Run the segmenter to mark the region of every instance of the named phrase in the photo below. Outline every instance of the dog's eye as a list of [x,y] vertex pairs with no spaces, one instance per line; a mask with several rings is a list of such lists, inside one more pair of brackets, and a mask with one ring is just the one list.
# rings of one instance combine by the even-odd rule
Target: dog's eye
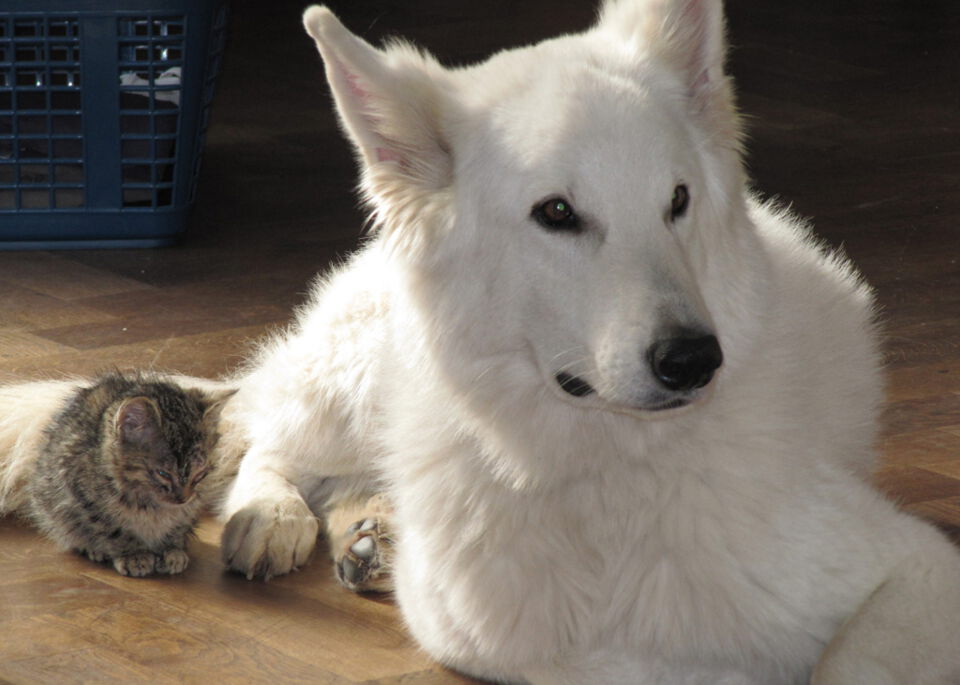
[[689,205],[689,201],[690,197],[688,187],[684,184],[679,184],[674,189],[671,204],[671,208],[670,217],[671,221],[681,217],[685,214]]
[[561,197],[554,197],[534,207],[532,215],[543,227],[554,230],[577,230],[579,226],[579,220],[570,203]]

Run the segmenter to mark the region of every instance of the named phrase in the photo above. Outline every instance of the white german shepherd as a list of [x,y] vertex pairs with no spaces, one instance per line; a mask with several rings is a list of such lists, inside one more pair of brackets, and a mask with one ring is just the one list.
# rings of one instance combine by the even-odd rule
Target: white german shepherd
[[938,683],[960,683],[960,556],[934,528],[898,511],[867,485],[882,389],[870,291],[841,257],[824,253],[795,218],[746,194],[738,121],[724,69],[724,39],[720,0],[610,0],[591,30],[504,53],[470,69],[448,69],[403,43],[377,50],[347,31],[328,10],[314,6],[303,19],[323,58],[344,129],[356,146],[377,234],[354,259],[321,282],[293,328],[264,347],[229,406],[249,445],[227,503],[223,554],[231,568],[252,576],[284,574],[307,561],[318,531],[317,512],[338,493],[383,488],[394,506],[396,594],[406,623],[421,646],[441,663],[470,674],[508,682],[597,684]]

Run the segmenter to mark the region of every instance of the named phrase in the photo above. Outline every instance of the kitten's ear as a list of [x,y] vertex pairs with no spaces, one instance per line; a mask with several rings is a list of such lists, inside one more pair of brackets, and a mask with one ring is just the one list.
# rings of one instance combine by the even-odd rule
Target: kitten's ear
[[223,409],[229,399],[238,392],[238,388],[231,388],[229,389],[205,393],[203,403],[205,407],[203,418],[204,423],[211,423],[216,424]]
[[124,441],[137,444],[152,442],[159,436],[160,432],[161,415],[158,407],[152,399],[143,396],[125,399],[118,409],[115,419],[115,426],[117,433]]

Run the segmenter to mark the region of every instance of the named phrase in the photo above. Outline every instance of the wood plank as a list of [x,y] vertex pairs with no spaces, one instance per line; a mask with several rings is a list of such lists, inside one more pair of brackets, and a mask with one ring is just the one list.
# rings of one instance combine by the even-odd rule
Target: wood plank
[[56,299],[65,301],[146,289],[151,287],[146,283],[83,265],[63,254],[49,253],[35,253],[26,258],[20,253],[0,252],[0,273],[3,281]]

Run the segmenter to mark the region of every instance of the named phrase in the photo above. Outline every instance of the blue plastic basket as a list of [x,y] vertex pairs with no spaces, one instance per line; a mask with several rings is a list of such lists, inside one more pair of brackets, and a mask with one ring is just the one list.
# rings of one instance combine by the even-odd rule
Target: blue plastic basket
[[45,249],[119,247],[153,247],[172,243],[184,229],[195,195],[203,141],[226,33],[226,1],[220,0],[6,0],[0,4],[0,249]]

